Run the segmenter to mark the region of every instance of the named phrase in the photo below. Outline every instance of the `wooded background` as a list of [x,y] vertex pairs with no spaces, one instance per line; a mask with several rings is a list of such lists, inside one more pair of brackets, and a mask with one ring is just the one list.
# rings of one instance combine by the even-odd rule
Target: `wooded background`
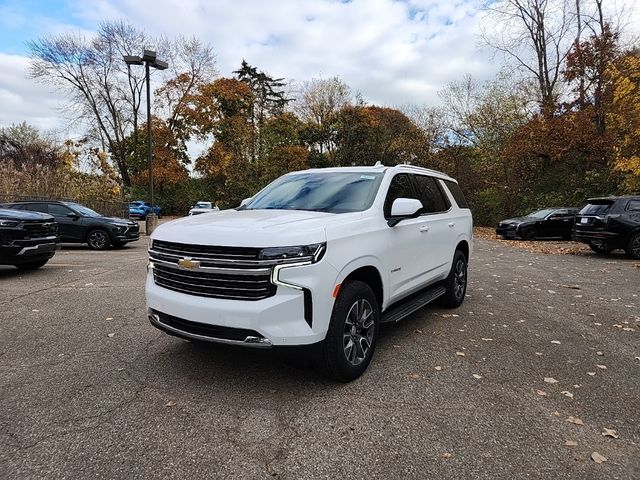
[[[185,214],[196,200],[211,200],[222,208],[234,206],[285,172],[313,167],[409,163],[443,171],[457,178],[471,205],[477,225],[491,225],[500,219],[548,206],[577,206],[590,196],[640,192],[640,50],[638,40],[626,36],[621,12],[610,19],[603,14],[602,0],[505,0],[487,3],[486,17],[491,19],[492,30],[483,34],[481,45],[494,51],[505,69],[487,83],[465,76],[440,90],[438,107],[407,103],[393,107],[368,104],[364,92],[354,92],[340,77],[316,78],[297,84],[242,61],[230,76],[221,76],[216,69],[214,49],[195,38],[154,38],[124,22],[103,22],[92,39],[71,32],[30,41],[31,61],[29,76],[63,91],[69,100],[68,110],[84,137],[62,141],[21,122],[0,130],[0,193],[74,198],[79,201],[147,199],[146,120],[142,114],[144,86],[143,68],[128,68],[121,56],[140,53],[142,46],[155,48],[171,69],[154,75],[152,127],[156,200],[167,214]],[[188,144],[203,147],[196,158],[189,157]]]

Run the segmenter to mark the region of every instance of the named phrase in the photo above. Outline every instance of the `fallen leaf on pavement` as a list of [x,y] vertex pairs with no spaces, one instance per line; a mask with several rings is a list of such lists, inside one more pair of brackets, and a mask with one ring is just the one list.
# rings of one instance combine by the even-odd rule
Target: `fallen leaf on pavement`
[[603,352],[599,351],[598,351],[595,353],[599,356],[603,356],[604,354]]
[[473,377],[476,379],[481,379],[482,377],[482,376],[477,374],[473,374]]
[[570,416],[569,416],[566,421],[570,423],[572,423],[576,425],[584,425],[584,422],[580,419],[576,417]]
[[106,320],[109,321],[114,319],[111,317],[107,317]]
[[563,391],[560,393],[569,398],[573,398],[573,394],[571,392],[567,391]]
[[113,338],[115,335],[115,333],[108,333],[108,337],[111,338]]
[[591,376],[595,376],[596,374],[596,372],[587,372],[587,374]]
[[448,452],[446,452],[442,454],[442,457],[445,458],[451,458],[452,456],[452,454]]
[[494,339],[490,338],[481,338],[482,341],[491,341]]
[[555,378],[551,377],[545,377],[544,380],[544,382],[552,384],[559,383]]
[[420,379],[421,377],[420,375],[416,373],[409,374],[410,378],[415,379]]
[[541,396],[545,396],[547,395],[545,391],[540,390],[536,390],[536,393]]
[[171,400],[169,401],[165,404],[165,407],[172,407],[176,405],[178,403],[172,400]]
[[566,440],[564,445],[569,447],[573,447],[578,445],[577,441],[570,440]]
[[444,368],[441,366],[437,366],[434,368],[438,371],[440,371]]
[[607,369],[607,367],[605,365],[597,364],[596,367],[602,369]]
[[544,354],[541,352],[535,352],[535,354],[539,356],[543,356]]
[[415,333],[422,334],[422,330],[418,329],[417,330],[416,328]]
[[619,435],[618,435],[616,430],[612,429],[604,428],[604,431],[602,432],[602,436],[606,436],[611,437],[616,439],[619,438]]
[[591,456],[591,458],[595,463],[600,464],[601,464],[607,461],[606,457],[605,457],[597,452],[593,452]]
[[550,342],[553,344],[559,344],[557,345],[561,344],[561,342],[556,340]]
[[465,353],[457,351],[456,354],[457,356],[461,356],[464,357],[465,355]]
[[565,288],[569,289],[580,290],[580,287],[577,285],[566,285],[562,284],[559,286]]

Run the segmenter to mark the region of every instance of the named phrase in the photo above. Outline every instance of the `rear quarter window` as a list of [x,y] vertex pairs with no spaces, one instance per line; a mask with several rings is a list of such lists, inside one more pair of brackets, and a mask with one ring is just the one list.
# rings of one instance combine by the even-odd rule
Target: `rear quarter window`
[[470,208],[463,193],[458,183],[451,181],[443,180],[445,184],[453,196],[459,208]]
[[640,200],[637,200],[633,199],[628,202],[626,209],[627,211],[640,212]]

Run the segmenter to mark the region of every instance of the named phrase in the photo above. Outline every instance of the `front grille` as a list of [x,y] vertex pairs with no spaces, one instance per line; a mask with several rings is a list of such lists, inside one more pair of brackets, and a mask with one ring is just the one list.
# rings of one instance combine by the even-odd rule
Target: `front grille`
[[23,228],[26,234],[30,238],[39,238],[46,237],[57,236],[57,225],[53,220],[45,222],[41,221],[23,222]]
[[160,323],[174,328],[183,332],[218,339],[237,341],[244,341],[248,337],[265,338],[254,330],[221,326],[212,325],[190,321],[153,310],[153,312],[157,317]]
[[[213,246],[177,243],[158,240],[154,240],[150,250],[150,258],[154,265],[154,281],[159,286],[182,293],[203,297],[226,299],[256,301],[275,295],[277,287],[271,281],[271,267],[258,259],[261,248]],[[186,258],[200,263],[199,267],[191,269],[179,267],[179,261]]]
[[275,295],[277,286],[270,282],[270,269],[266,269],[265,274],[251,275],[234,273],[230,274],[218,271],[210,272],[203,270],[182,270],[173,266],[167,266],[156,262],[153,269],[154,281],[159,286],[182,293],[204,297],[241,300],[260,300]]
[[257,261],[261,248],[239,247],[215,246],[188,244],[183,244],[158,240],[154,240],[152,246],[152,253],[162,254],[172,257],[189,257],[212,264],[249,261]]

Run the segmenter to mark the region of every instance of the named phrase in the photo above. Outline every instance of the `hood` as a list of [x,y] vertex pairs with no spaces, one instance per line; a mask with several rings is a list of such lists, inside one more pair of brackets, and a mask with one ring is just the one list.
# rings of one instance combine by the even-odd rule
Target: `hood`
[[321,212],[289,210],[226,210],[222,211],[214,211],[187,217],[160,225],[152,235],[152,239],[156,239],[181,243],[186,243],[229,246],[262,247],[300,245],[312,244],[326,241],[325,229],[329,224],[348,222],[360,217],[360,213],[333,214]]
[[54,220],[52,216],[45,213],[12,209],[8,209],[0,208],[0,218],[7,219],[13,219],[23,221],[52,221]]
[[518,224],[527,223],[536,221],[536,219],[531,217],[517,217],[515,218],[503,220],[498,223],[503,224],[514,224],[512,223]]
[[116,217],[110,217],[102,216],[100,217],[90,217],[90,218],[99,220],[99,221],[111,223],[111,222],[129,224],[135,224],[137,223],[129,219]]

